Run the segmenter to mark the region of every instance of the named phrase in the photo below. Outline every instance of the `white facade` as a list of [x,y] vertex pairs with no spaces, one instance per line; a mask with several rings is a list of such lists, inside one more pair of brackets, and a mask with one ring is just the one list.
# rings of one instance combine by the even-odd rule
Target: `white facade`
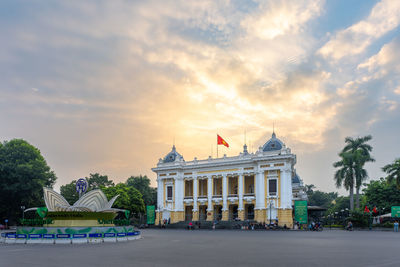
[[172,150],[164,159],[160,159],[156,167],[152,169],[157,175],[158,188],[157,221],[170,220],[170,222],[208,220],[254,220],[258,222],[278,221],[280,225],[286,224],[289,228],[292,224],[292,213],[293,197],[292,180],[295,176],[294,166],[296,162],[296,156],[273,134],[271,139],[266,142],[256,153],[248,153],[245,144],[244,151],[237,156],[232,157],[212,158],[201,160],[185,161],[181,155],[177,152],[174,145]]

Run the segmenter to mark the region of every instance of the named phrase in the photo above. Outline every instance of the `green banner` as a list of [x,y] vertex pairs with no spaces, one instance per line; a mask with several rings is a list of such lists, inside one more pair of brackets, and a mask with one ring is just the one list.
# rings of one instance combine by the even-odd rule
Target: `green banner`
[[153,205],[151,206],[147,206],[147,213],[146,211],[147,217],[147,224],[154,224],[155,222],[155,206]]
[[392,206],[391,209],[391,216],[394,217],[400,217],[400,206]]
[[307,205],[307,201],[295,201],[295,206],[294,204],[295,212],[295,221],[300,223],[301,224],[307,224],[308,220]]

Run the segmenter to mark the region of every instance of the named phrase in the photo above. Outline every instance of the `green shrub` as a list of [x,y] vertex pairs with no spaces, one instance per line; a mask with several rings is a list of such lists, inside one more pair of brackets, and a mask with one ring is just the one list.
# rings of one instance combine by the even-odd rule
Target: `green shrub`
[[352,211],[352,212],[351,216],[346,219],[346,222],[351,221],[353,225],[353,227],[368,227],[368,225],[369,215],[367,215],[360,211]]

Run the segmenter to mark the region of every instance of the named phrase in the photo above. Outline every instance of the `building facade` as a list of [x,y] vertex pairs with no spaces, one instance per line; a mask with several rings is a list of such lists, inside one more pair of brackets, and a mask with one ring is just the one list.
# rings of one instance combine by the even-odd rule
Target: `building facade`
[[274,133],[270,139],[254,153],[248,153],[246,144],[243,150],[238,156],[217,158],[210,157],[204,160],[185,161],[183,157],[176,150],[175,146],[164,158],[159,160],[157,167],[151,169],[157,174],[158,192],[158,199],[156,213],[156,224],[166,219],[173,223],[183,221],[248,220],[266,223],[278,221],[279,225],[293,226],[293,200],[305,198],[302,182],[295,171],[296,157]]

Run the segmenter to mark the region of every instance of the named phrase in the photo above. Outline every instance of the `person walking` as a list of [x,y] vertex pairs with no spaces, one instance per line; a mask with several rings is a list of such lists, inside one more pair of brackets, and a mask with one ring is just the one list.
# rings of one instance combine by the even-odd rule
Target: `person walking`
[[400,223],[396,220],[394,223],[394,232],[398,232],[399,224]]

